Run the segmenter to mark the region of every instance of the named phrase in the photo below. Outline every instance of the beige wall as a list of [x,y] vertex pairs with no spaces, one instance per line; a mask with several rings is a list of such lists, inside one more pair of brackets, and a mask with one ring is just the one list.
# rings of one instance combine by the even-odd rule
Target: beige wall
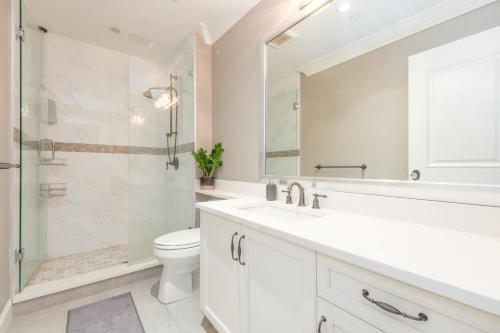
[[211,47],[204,42],[199,34],[196,34],[195,39],[195,61],[196,85],[195,89],[196,93],[196,113],[195,138],[196,148],[201,147],[208,149],[212,144],[212,64]]
[[[10,112],[10,26],[10,0],[1,0],[0,3],[0,162],[11,162],[10,147],[12,142]],[[12,171],[0,170],[0,313],[10,294],[10,186],[9,177]]]
[[231,180],[258,181],[260,177],[260,160],[262,124],[261,120],[263,103],[262,89],[263,79],[261,73],[261,42],[280,30],[301,14],[293,3],[288,0],[262,0],[212,47],[213,99],[213,142],[223,142],[225,150],[223,157],[224,167],[218,172],[218,177]]
[[329,69],[309,77],[301,76],[301,176],[314,176],[316,172],[315,165],[357,165],[364,163],[369,167],[364,171],[357,169],[323,169],[318,174],[322,176],[332,177],[394,179],[406,179],[407,161],[407,83],[406,57],[400,52],[394,53],[393,48],[385,48],[385,52],[373,52]]
[[[219,174],[220,178],[233,180],[258,181],[260,170],[260,139],[262,131],[261,114],[263,105],[260,42],[282,29],[305,13],[298,13],[296,6],[290,0],[263,0],[213,46],[212,54],[213,76],[213,140],[223,142],[226,149],[224,156],[225,166]],[[402,41],[406,47],[401,52],[410,54],[454,38],[459,38],[465,34],[463,27],[473,30],[486,28],[498,20],[500,13],[500,3],[497,2],[468,15],[460,21],[444,23],[440,28],[442,35],[433,39],[431,43],[424,41],[425,31],[413,42],[408,38]],[[406,116],[399,116],[399,120],[393,120],[386,128],[396,127],[393,131],[396,138],[401,138],[401,142],[391,148],[394,153],[403,154],[406,141],[399,129],[400,123],[406,121]],[[382,94],[385,101],[397,100],[395,108],[405,104],[406,97],[396,90]],[[396,82],[392,82],[390,78],[384,79],[389,86],[394,87],[406,79],[400,76],[395,78]],[[388,62],[384,64],[387,71]],[[424,48],[418,43],[424,43]],[[396,165],[402,162],[394,161]]]

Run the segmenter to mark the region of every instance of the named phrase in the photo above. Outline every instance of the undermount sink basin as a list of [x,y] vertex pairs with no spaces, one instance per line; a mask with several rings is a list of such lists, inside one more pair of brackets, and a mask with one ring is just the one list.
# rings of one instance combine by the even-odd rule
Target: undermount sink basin
[[313,211],[309,208],[293,206],[282,206],[266,204],[263,204],[246,207],[241,207],[237,209],[263,217],[267,219],[270,219],[282,222],[290,222],[288,223],[299,222],[309,220],[325,216],[328,214],[320,211]]

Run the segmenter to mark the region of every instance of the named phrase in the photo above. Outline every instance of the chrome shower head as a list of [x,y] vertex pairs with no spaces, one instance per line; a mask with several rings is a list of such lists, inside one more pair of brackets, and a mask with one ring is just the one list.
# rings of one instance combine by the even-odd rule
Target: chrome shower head
[[176,89],[171,87],[154,87],[150,88],[146,91],[143,94],[143,96],[149,99],[153,99],[153,96],[152,91],[155,90],[163,91],[167,91],[167,92],[171,90],[175,92],[176,92]]
[[[178,104],[179,100],[178,93],[176,89],[172,87],[153,87],[144,92],[143,91],[143,96],[150,100],[154,100],[154,104],[155,108],[160,109],[166,109],[174,106]],[[159,91],[161,92],[153,94],[153,90]]]

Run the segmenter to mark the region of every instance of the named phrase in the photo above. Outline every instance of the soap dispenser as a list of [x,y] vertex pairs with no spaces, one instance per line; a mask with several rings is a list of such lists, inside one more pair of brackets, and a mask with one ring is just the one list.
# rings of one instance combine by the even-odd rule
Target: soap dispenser
[[266,186],[266,199],[269,201],[273,201],[277,200],[277,185],[273,183],[271,178],[269,178],[269,182]]

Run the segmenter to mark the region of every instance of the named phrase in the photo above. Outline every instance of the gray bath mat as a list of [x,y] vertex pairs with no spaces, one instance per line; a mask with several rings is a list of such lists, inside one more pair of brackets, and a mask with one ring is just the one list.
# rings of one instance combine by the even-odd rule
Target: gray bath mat
[[145,333],[145,332],[130,292],[116,296],[68,311],[67,325],[66,332],[69,333]]

